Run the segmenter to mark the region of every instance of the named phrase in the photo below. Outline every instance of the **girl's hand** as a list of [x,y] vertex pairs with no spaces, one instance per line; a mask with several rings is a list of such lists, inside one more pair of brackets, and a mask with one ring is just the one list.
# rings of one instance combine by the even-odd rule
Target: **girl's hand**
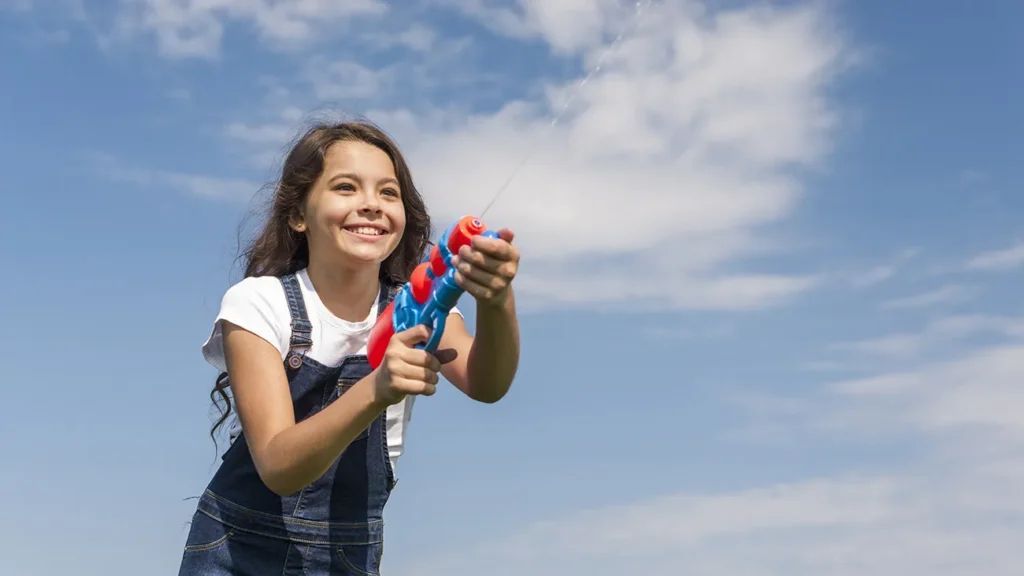
[[520,256],[518,249],[511,244],[515,234],[508,228],[497,231],[500,238],[490,238],[479,236],[474,237],[470,246],[463,246],[457,255],[452,256],[452,265],[456,270],[455,279],[459,286],[471,294],[480,305],[502,306],[507,298],[510,284],[517,272]]
[[394,335],[389,343],[382,361],[376,372],[374,391],[374,401],[382,406],[396,404],[410,394],[432,396],[435,392],[441,365],[453,361],[457,355],[454,349],[438,350],[436,355],[413,347],[417,344],[426,342],[430,335],[430,329],[421,324]]

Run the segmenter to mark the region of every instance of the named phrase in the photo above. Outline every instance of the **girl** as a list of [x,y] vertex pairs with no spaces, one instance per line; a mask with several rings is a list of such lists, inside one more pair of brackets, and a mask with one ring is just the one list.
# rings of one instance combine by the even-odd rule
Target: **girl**
[[453,258],[457,281],[477,302],[476,338],[469,336],[459,311],[453,310],[436,355],[414,348],[430,336],[423,325],[394,335],[380,367],[372,372],[365,355],[368,334],[376,318],[426,253],[431,226],[426,210],[399,149],[385,133],[365,122],[319,125],[306,132],[286,158],[267,222],[246,251],[246,278],[226,291],[211,336],[202,349],[206,360],[222,371],[210,396],[223,398],[227,407],[211,434],[227,419],[234,398],[239,424],[221,465],[199,502],[185,547],[179,575],[378,575],[383,539],[382,510],[395,483],[394,466],[403,449],[406,426],[415,396],[434,394],[439,372],[471,398],[486,403],[499,401],[509,389],[518,365],[519,337],[511,284],[520,259],[510,230],[501,230],[497,239],[478,237]]

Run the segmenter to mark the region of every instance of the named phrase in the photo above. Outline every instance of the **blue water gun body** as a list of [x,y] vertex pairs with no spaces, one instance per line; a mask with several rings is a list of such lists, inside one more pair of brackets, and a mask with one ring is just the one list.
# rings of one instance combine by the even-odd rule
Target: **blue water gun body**
[[464,216],[447,228],[429,254],[413,271],[408,282],[399,290],[391,304],[380,315],[370,333],[367,346],[367,353],[370,364],[375,369],[379,366],[392,336],[422,323],[431,328],[431,334],[427,342],[417,347],[432,353],[436,351],[443,333],[448,315],[465,291],[455,282],[455,270],[451,265],[451,259],[462,246],[470,244],[474,236],[498,238],[497,232],[486,229],[480,219],[472,216]]

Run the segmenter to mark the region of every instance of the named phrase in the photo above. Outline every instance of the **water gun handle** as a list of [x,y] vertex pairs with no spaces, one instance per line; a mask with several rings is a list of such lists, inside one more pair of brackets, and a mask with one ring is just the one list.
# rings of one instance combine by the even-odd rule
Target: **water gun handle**
[[438,314],[434,319],[431,335],[429,339],[425,344],[417,345],[416,348],[423,349],[431,353],[435,353],[438,347],[446,325],[447,314]]
[[388,344],[394,334],[421,324],[431,327],[431,334],[427,342],[416,347],[432,353],[436,352],[444,332],[447,317],[464,292],[454,279],[455,271],[451,266],[451,257],[456,254],[462,246],[470,244],[474,236],[498,238],[496,231],[488,230],[478,218],[466,216],[457,221],[448,228],[423,262],[414,269],[409,280],[397,293],[393,301],[381,314],[371,331],[367,346],[367,356],[372,367],[376,369],[381,363]]

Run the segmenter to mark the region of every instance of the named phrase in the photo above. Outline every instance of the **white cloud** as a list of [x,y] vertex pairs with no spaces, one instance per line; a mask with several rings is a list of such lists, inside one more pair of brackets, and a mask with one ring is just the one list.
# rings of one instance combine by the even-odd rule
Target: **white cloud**
[[[377,113],[383,125],[399,134],[439,222],[480,210],[529,151],[529,160],[486,219],[493,224],[515,227],[526,259],[519,287],[538,300],[564,304],[567,300],[608,303],[628,299],[678,307],[747,308],[777,304],[813,286],[816,274],[724,274],[719,267],[766,251],[759,227],[784,220],[799,202],[802,190],[792,168],[817,166],[828,149],[838,115],[825,96],[832,81],[848,62],[845,40],[821,7],[810,3],[784,9],[754,8],[707,14],[680,5],[660,4],[646,11],[640,28],[579,91],[577,102],[565,119],[550,129],[551,116],[580,80],[548,87],[552,105],[513,101],[496,113],[438,124],[422,123],[410,113],[402,124],[392,122],[393,112]],[[562,12],[552,13],[538,31],[553,46],[585,47],[591,61],[601,51],[594,43],[572,40],[585,37]],[[590,2],[586,20],[600,14],[600,25],[586,25],[597,30],[608,29],[619,14],[602,2]],[[600,266],[587,265],[599,256],[605,258]]]
[[153,173],[153,180],[159,182],[160,180],[191,195],[216,200],[247,200],[253,198],[259,190],[259,186],[247,180],[211,177],[199,175],[168,172]]
[[918,334],[897,334],[853,342],[834,343],[831,348],[835,350],[841,350],[854,351],[871,354],[878,354],[888,356],[911,356],[916,355],[924,344],[924,337]]
[[341,2],[334,0],[120,0],[117,29],[120,34],[132,36],[142,32],[150,33],[155,36],[160,54],[171,57],[211,57],[219,54],[226,21],[244,22],[254,27],[262,38],[272,45],[282,47],[308,44],[324,38],[322,31],[356,16],[380,16],[386,13],[387,5],[381,0],[348,0]]
[[1002,271],[1014,269],[1024,266],[1024,241],[1008,248],[982,253],[970,259],[967,264],[967,269],[982,271]]
[[[494,86],[514,82],[499,71],[459,68],[460,42],[387,64],[319,56],[306,61],[287,90],[275,89],[293,107],[343,105],[372,100],[378,107],[368,113],[402,142],[439,228],[465,213],[479,213],[524,157],[528,159],[485,220],[492,225],[514,227],[524,258],[518,289],[532,306],[578,303],[588,305],[731,309],[741,310],[782,304],[819,284],[819,270],[742,270],[741,263],[785,251],[765,230],[788,219],[803,197],[800,171],[818,168],[827,158],[841,116],[828,91],[851,63],[855,52],[825,4],[810,2],[778,7],[760,5],[712,10],[699,2],[646,4],[636,29],[609,55],[605,50],[636,10],[632,5],[603,0],[573,0],[569,4],[527,0],[514,5],[454,0],[456,7],[513,37],[542,39],[555,53],[580,56],[590,65],[606,54],[602,69],[581,86],[586,70],[558,83],[533,86],[526,93],[546,95],[544,101],[508,99],[495,113],[473,112],[477,99],[495,100]],[[289,39],[291,28],[272,28],[272,13],[306,25],[314,19],[313,3],[285,4],[236,0],[133,0],[133,22],[156,32],[166,50],[205,52],[218,45],[223,22],[230,19],[251,21],[270,39]],[[262,161],[280,155],[280,145],[297,133],[271,113],[268,126],[258,118],[235,118],[224,133],[263,148],[252,153]],[[327,10],[315,18],[322,21],[384,10],[375,2],[361,2]],[[563,119],[551,127],[552,116],[572,94],[577,96]]]
[[138,186],[141,191],[168,188],[190,195],[215,201],[245,202],[252,199],[260,190],[259,184],[243,179],[217,177],[164,170],[156,170],[126,165],[107,153],[90,153],[87,159],[92,165],[95,172],[102,177],[112,181],[126,183]]
[[895,276],[898,271],[897,267],[893,265],[882,265],[870,269],[850,276],[850,280],[856,288],[864,288],[876,285]]
[[1008,343],[978,351],[960,359],[933,364],[913,371],[871,378],[840,382],[831,386],[836,393],[848,397],[857,397],[869,403],[874,399],[884,399],[885,411],[881,413],[872,411],[869,416],[878,423],[903,425],[925,432],[961,431],[966,433],[981,431],[1000,436],[1024,447],[1024,419],[1020,418],[1019,410],[1024,404],[1024,344]]
[[389,93],[395,88],[396,78],[392,69],[375,70],[353,61],[342,60],[310,66],[308,72],[315,96],[322,101],[364,99],[371,98],[377,95]]
[[233,122],[224,127],[225,134],[228,138],[245,143],[264,146],[282,144],[297,135],[296,127],[289,123],[250,125],[240,122]]
[[900,358],[914,358],[927,351],[946,345],[959,342],[976,335],[988,333],[1003,337],[1016,337],[1024,334],[1024,318],[981,315],[944,316],[931,322],[921,331],[886,335],[858,341],[835,343],[829,346],[832,350],[845,351]]
[[[653,2],[649,0],[632,1],[610,0],[565,0],[558,2],[539,0],[517,0],[509,2],[497,2],[489,0],[427,0],[429,4],[441,7],[453,8],[499,35],[519,39],[543,39],[556,54],[572,54],[581,50],[598,48],[603,42],[626,31],[629,23],[652,8]],[[698,17],[704,10],[699,2],[675,3],[672,9],[686,11]]]
[[839,276],[842,281],[847,282],[854,288],[861,289],[873,287],[893,278],[902,271],[909,261],[918,256],[920,250],[916,248],[908,248],[901,251],[889,259],[887,263],[856,270],[843,272]]
[[419,558],[392,571],[400,575],[522,574],[571,576],[640,573],[656,576],[674,576],[682,573],[709,576],[820,576],[933,574],[939,576],[976,574],[1017,575],[1024,567],[1024,556],[1018,544],[1024,534],[1022,509],[1015,502],[1015,487],[1024,477],[1024,472],[975,471],[954,469],[941,476],[919,473],[890,477],[823,478],[733,493],[712,495],[682,494],[626,507],[609,508],[533,526],[503,541],[431,558]]
[[988,330],[996,342],[983,347],[959,346],[930,362],[868,377],[838,381],[826,386],[827,395],[824,405],[816,408],[816,415],[808,419],[816,427],[843,431],[851,435],[907,433],[922,434],[936,440],[935,446],[948,457],[972,458],[1003,451],[1017,452],[1024,447],[1024,422],[1018,414],[1024,395],[1024,319],[978,316],[951,317],[934,323],[925,332],[927,338],[965,338],[970,334]]
[[[824,394],[792,401],[768,397],[770,410],[763,410],[761,401],[750,407],[761,415],[772,415],[796,436],[879,443],[889,447],[917,439],[906,460],[869,472],[848,468],[835,474],[728,492],[674,494],[632,504],[602,508],[533,524],[500,539],[444,549],[432,556],[412,558],[391,570],[397,574],[527,574],[571,576],[634,573],[670,576],[680,574],[770,576],[830,576],[927,574],[941,576],[977,574],[1008,576],[1024,573],[1024,505],[1018,490],[1024,478],[1024,421],[1018,413],[1024,402],[1024,345],[1006,342],[964,354],[955,359],[826,386]],[[969,320],[946,322],[944,330],[955,331]]]
[[373,34],[373,42],[382,47],[401,46],[419,52],[425,52],[429,51],[436,46],[438,40],[438,36],[435,30],[420,23],[413,23],[407,29],[394,33],[377,33]]
[[887,300],[881,303],[880,307],[884,309],[895,309],[918,308],[965,301],[973,294],[972,288],[959,285],[947,285],[922,293],[910,296]]

